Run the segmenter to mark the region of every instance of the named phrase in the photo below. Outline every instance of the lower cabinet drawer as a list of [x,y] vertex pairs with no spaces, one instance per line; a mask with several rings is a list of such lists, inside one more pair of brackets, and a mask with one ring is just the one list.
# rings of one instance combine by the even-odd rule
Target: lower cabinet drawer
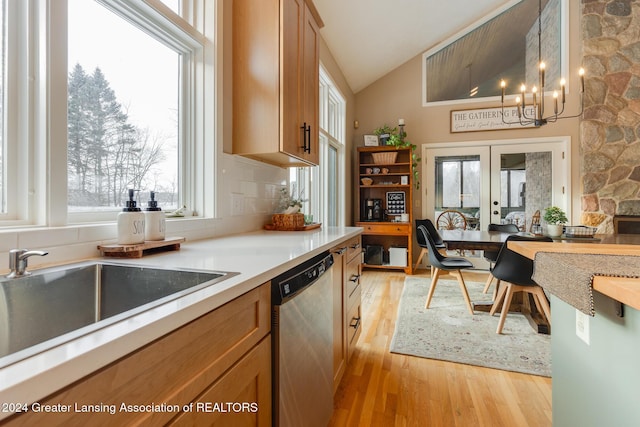
[[357,237],[352,239],[347,242],[347,261],[351,261],[353,259],[362,252],[361,239],[360,235]]
[[400,223],[396,224],[391,223],[387,224],[359,224],[364,227],[364,233],[367,234],[397,235],[405,235],[409,234],[409,229],[410,225],[405,223]]
[[203,392],[195,401],[190,404],[190,410],[179,415],[170,422],[167,426],[184,426],[226,425],[235,427],[252,426],[269,426],[271,422],[271,339],[268,335],[219,379]]

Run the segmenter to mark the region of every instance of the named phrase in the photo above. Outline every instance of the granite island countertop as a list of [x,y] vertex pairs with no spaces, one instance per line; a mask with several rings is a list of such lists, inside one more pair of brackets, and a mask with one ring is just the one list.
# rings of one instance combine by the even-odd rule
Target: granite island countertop
[[[312,231],[292,232],[261,231],[183,243],[179,251],[151,255],[136,259],[97,258],[119,263],[164,268],[181,268],[214,271],[223,271],[240,273],[223,281],[168,302],[7,366],[0,369],[0,402],[29,403],[34,402],[95,371],[102,367],[251,290],[312,257],[360,234],[363,230],[358,227],[323,227]],[[7,417],[12,413],[0,413],[0,419]]]

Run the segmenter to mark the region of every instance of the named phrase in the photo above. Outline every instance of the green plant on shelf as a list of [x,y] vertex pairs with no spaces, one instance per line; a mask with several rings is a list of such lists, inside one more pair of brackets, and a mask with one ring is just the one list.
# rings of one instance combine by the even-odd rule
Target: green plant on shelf
[[405,139],[407,134],[403,130],[403,126],[401,126],[400,132],[396,127],[392,128],[385,124],[381,127],[377,128],[374,132],[377,136],[388,135],[388,138],[385,145],[400,148],[411,148],[411,160],[412,172],[414,180],[415,189],[420,189],[419,172],[418,165],[421,159],[415,151],[417,147],[416,145],[411,143]]

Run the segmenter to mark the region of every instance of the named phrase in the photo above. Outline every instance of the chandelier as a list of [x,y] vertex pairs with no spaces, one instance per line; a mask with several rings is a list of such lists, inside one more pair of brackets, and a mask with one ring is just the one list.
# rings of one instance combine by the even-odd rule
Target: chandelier
[[541,21],[542,9],[542,0],[539,0],[538,29],[538,62],[539,78],[538,87],[534,86],[531,89],[530,103],[527,102],[527,89],[525,83],[520,86],[520,95],[515,98],[518,121],[509,121],[505,119],[505,94],[506,84],[505,80],[501,80],[501,103],[502,121],[506,124],[519,124],[523,126],[528,126],[532,125],[538,127],[555,122],[560,119],[573,118],[581,116],[583,111],[584,75],[584,69],[580,68],[579,72],[580,82],[580,111],[578,114],[569,116],[562,116],[565,110],[565,103],[566,99],[565,90],[566,83],[564,77],[560,81],[560,94],[557,89],[553,91],[553,113],[545,117],[545,71],[546,65],[542,60],[541,45],[542,25]]

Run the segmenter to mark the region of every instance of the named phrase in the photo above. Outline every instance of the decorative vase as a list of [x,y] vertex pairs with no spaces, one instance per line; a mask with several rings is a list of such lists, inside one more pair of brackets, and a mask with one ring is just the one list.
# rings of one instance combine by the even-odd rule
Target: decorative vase
[[558,237],[562,235],[564,226],[562,225],[564,224],[547,224],[547,233],[549,237]]

